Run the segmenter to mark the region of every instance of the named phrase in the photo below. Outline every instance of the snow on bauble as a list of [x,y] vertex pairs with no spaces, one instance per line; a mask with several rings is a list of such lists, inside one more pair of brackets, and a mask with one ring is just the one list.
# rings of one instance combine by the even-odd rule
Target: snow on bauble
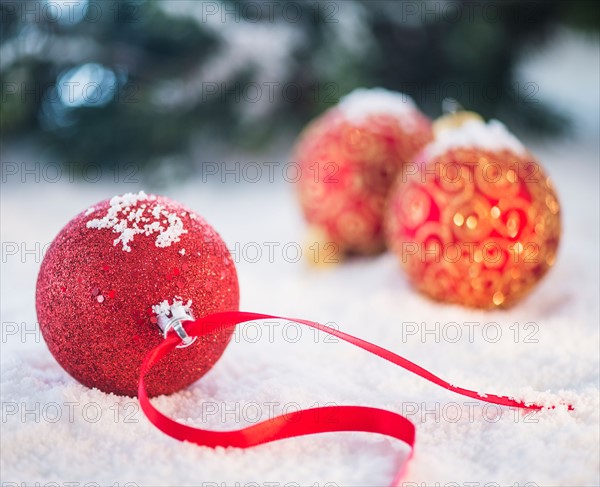
[[340,103],[315,120],[302,132],[295,146],[294,158],[299,164],[301,176],[298,185],[300,201],[304,216],[311,228],[311,237],[324,244],[333,243],[341,254],[350,253],[376,253],[384,249],[382,221],[386,197],[393,182],[406,161],[411,161],[413,157],[432,137],[430,120],[420,112],[408,96],[380,89],[358,89],[341,99]]
[[[66,225],[52,243],[43,260],[37,282],[36,305],[41,330],[50,351],[65,370],[84,385],[120,395],[135,396],[141,363],[148,352],[164,340],[159,324],[161,317],[168,316],[173,306],[180,306],[190,315],[197,318],[214,312],[239,310],[239,291],[236,270],[228,250],[217,232],[198,215],[171,199],[141,192],[137,194],[126,194],[101,202],[78,215]],[[159,362],[145,380],[151,396],[173,393],[189,385],[205,374],[221,356],[231,337],[231,330],[200,338],[191,346],[179,349]]]
[[461,113],[435,122],[436,139],[424,148],[414,164],[404,172],[392,191],[386,212],[385,228],[388,245],[398,256],[412,283],[425,294],[439,301],[481,308],[508,307],[527,294],[555,262],[561,231],[559,202],[552,183],[540,165],[521,143],[498,121],[487,122]]

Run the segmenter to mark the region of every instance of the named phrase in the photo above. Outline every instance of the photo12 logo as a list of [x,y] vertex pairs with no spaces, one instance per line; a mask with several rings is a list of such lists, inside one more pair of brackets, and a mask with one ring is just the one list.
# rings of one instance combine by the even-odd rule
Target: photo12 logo
[[119,23],[133,23],[142,21],[141,15],[140,2],[127,0],[119,1],[106,0],[100,1],[78,0],[37,0],[27,1],[3,0],[0,12],[1,22],[6,22],[12,19],[18,19],[21,23],[33,22],[37,24],[45,23],[52,24],[71,25],[79,23],[95,24],[99,22],[108,20]]
[[492,481],[487,482],[473,481],[460,481],[438,482],[425,482],[411,481],[409,482],[403,482],[397,486],[400,487],[543,487],[536,483],[528,481],[528,482],[500,483]]
[[293,481],[289,482],[269,481],[246,481],[242,482],[238,481],[233,482],[205,481],[198,485],[198,487],[306,487],[307,485],[310,487],[340,487],[336,482],[311,482],[307,484],[305,483],[301,484]]
[[21,481],[17,482],[13,481],[3,481],[0,485],[2,487],[108,487],[133,487],[140,487],[138,484],[132,481],[120,482],[114,482],[110,484],[100,483],[93,481],[80,482],[76,481],[64,481],[58,482],[54,481],[48,482],[41,482],[37,481],[33,482],[27,481],[29,482]]
[[140,166],[133,162],[118,163],[111,165],[104,165],[93,162],[60,162],[50,161],[42,163],[38,161],[2,161],[2,183],[57,183],[61,182],[74,183],[100,183],[98,182],[133,184],[139,183]]
[[531,321],[523,323],[516,321],[507,326],[503,326],[499,323],[494,321],[484,322],[471,321],[467,322],[427,322],[402,322],[401,326],[402,336],[402,344],[411,341],[417,341],[421,343],[457,343],[465,339],[470,343],[474,343],[480,340],[486,343],[497,343],[504,339],[510,340],[514,343],[535,344],[540,342],[538,334],[540,330],[539,324]]
[[294,23],[309,21],[323,23],[339,23],[338,14],[340,10],[340,2],[324,0],[314,1],[289,1],[267,0],[255,1],[249,0],[241,2],[227,2],[211,0],[204,0],[199,2],[187,2],[174,1],[164,2],[163,9],[171,14],[176,15],[190,10],[197,22],[204,24],[225,23],[275,23],[279,22]]
[[[439,423],[477,423],[481,422],[490,423],[496,423],[504,418],[515,423],[538,423],[539,410],[524,410],[516,408],[508,408],[490,403],[468,402],[455,402],[451,401],[442,403],[410,402],[402,402],[401,415],[417,422],[424,423],[430,422]],[[485,397],[485,393],[480,396]]]
[[99,423],[103,418],[115,423],[126,424],[139,423],[140,407],[138,402],[129,400],[123,403],[116,402],[108,406],[93,401],[83,403],[76,401],[54,402],[20,402],[8,401],[2,402],[2,423],[19,422],[24,424],[29,423],[57,423],[61,422],[72,423]]
[[326,162],[316,161],[306,166],[294,161],[243,161],[221,162],[211,161],[204,161],[202,165],[202,174],[201,178],[203,183],[212,182],[219,182],[224,184],[229,182],[240,183],[273,183],[281,181],[294,184],[299,182],[303,177],[316,183],[321,182],[332,184],[339,183],[337,175],[340,168],[338,163],[331,161]]

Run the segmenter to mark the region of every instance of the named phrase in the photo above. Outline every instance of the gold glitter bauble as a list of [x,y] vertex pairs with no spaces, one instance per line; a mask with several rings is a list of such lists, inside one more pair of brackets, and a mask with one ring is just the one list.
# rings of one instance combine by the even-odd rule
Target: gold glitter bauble
[[421,291],[436,300],[480,308],[506,307],[512,305],[529,292],[555,262],[561,231],[559,203],[553,185],[541,167],[528,152],[520,153],[509,149],[493,150],[488,148],[459,146],[445,149],[433,156],[426,146],[423,155],[424,160],[416,172],[399,180],[390,198],[385,223],[388,246],[397,254],[412,283]]

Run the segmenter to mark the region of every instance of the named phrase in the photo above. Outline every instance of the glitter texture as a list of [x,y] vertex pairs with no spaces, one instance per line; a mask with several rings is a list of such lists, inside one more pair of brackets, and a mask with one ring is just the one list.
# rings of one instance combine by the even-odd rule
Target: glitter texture
[[[196,317],[227,310],[238,310],[239,292],[236,270],[228,250],[216,231],[199,216],[168,198],[140,193],[107,200],[78,215],[60,232],[46,253],[37,282],[36,307],[42,333],[51,352],[64,369],[84,385],[120,395],[136,396],[140,365],[145,355],[163,340],[152,306],[165,301],[171,302],[180,295],[186,302],[191,301],[191,312]],[[152,396],[173,393],[196,381],[210,369],[222,354],[232,335],[232,330],[200,339],[192,346],[178,350],[163,359],[147,377],[148,390]],[[89,227],[88,222],[102,220],[110,213],[119,222],[124,215],[114,211],[115,201],[127,201],[128,215],[174,215],[181,223],[182,232],[167,246],[160,246],[155,232],[136,232],[135,238],[118,240],[124,245],[115,245],[115,235],[112,228]],[[167,225],[176,218],[166,216]],[[184,247],[189,250],[183,255],[179,252]],[[177,277],[169,279],[177,268]],[[123,252],[125,243],[131,248]]]
[[[383,94],[376,90],[360,90],[355,92],[339,105],[329,110],[310,124],[299,137],[294,153],[301,169],[298,191],[303,213],[317,240],[325,243],[334,242],[341,253],[357,253],[368,254],[380,252],[384,247],[382,224],[385,202],[393,182],[404,166],[433,137],[430,120],[422,114],[400,94]],[[389,101],[390,96],[395,100],[395,104]]]

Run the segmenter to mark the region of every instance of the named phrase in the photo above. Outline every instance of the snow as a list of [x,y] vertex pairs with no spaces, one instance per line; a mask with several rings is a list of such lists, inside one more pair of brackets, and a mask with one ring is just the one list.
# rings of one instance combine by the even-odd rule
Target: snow
[[151,308],[157,316],[157,323],[160,328],[164,332],[172,318],[193,319],[191,311],[192,300],[188,300],[184,305],[182,298],[176,296],[171,305],[168,300],[164,300],[158,304],[151,306]]
[[406,130],[412,130],[414,123],[411,123],[416,111],[416,107],[411,97],[402,93],[393,92],[382,88],[359,88],[341,98],[338,107],[347,119],[355,123],[359,123],[364,122],[369,116],[385,114],[395,117],[404,126]]
[[527,150],[523,145],[513,134],[509,132],[505,125],[497,120],[491,120],[487,123],[477,120],[469,120],[459,127],[444,129],[437,135],[435,141],[429,144],[425,150],[429,159],[438,156],[451,149],[459,147],[474,147],[492,151],[509,150],[518,155],[523,156],[527,154]]
[[182,298],[176,297],[171,305],[168,300],[164,300],[160,303],[156,304],[151,307],[154,313],[157,315],[174,316],[174,310],[182,308],[189,313],[192,304],[192,300],[188,300],[184,305]]
[[[113,196],[110,201],[110,205],[106,214],[101,218],[89,219],[86,224],[87,228],[102,229],[110,228],[114,232],[120,235],[114,242],[115,247],[121,242],[123,251],[131,252],[130,244],[136,234],[150,235],[158,232],[155,242],[155,246],[163,248],[180,241],[180,236],[187,232],[180,217],[175,213],[167,210],[162,204],[151,204],[152,209],[149,213],[147,201],[152,202],[156,200],[156,195],[147,195],[144,191],[140,191],[136,194],[130,193]],[[89,216],[95,210],[90,211],[93,207],[85,211],[85,216]]]
[[[467,399],[435,386],[337,340],[283,321],[240,327],[222,359],[210,373],[188,389],[171,396],[156,398],[155,405],[173,418],[193,425],[223,430],[250,424],[281,412],[328,403],[369,405],[403,413],[417,425],[417,443],[404,482],[478,483],[557,485],[598,485],[599,400],[598,393],[598,267],[598,165],[588,162],[597,147],[565,141],[533,149],[556,183],[562,205],[564,233],[556,265],[529,298],[511,310],[486,312],[433,303],[410,288],[392,255],[354,260],[325,271],[285,258],[284,244],[304,241],[305,231],[291,185],[242,184],[234,189],[193,180],[161,191],[197,211],[215,226],[233,252],[241,284],[242,309],[318,320],[392,349],[455,384],[476,390],[553,403],[573,404],[574,412],[560,406],[553,410],[526,414]],[[376,435],[344,433],[289,440],[244,451],[204,448],[171,440],[148,423],[134,400],[84,388],[67,375],[52,358],[37,330],[33,299],[40,254],[23,254],[23,246],[16,255],[5,254],[2,275],[2,319],[5,325],[2,346],[2,482],[95,482],[99,484],[176,485],[275,483],[358,485],[387,485],[407,452],[401,443]],[[74,214],[111,194],[130,191],[132,186],[65,184],[4,185],[2,196],[2,242],[25,242],[26,250],[44,247]],[[263,245],[262,259],[252,263],[249,243]],[[270,260],[266,243],[279,242]],[[457,325],[462,337],[453,343]]]
[[[426,382],[349,345],[284,321],[240,326],[223,357],[209,374],[183,392],[153,400],[158,408],[176,420],[201,427],[224,430],[251,424],[281,412],[330,403],[364,405],[389,409],[404,414],[417,425],[417,446],[403,481],[404,487],[509,485],[600,486],[599,307],[599,221],[598,106],[587,99],[598,90],[569,90],[569,101],[584,112],[586,140],[561,139],[536,145],[524,141],[554,180],[560,199],[564,230],[556,265],[528,298],[510,310],[487,312],[433,303],[410,288],[393,255],[357,259],[329,269],[315,269],[286,257],[282,247],[289,242],[304,242],[305,230],[291,185],[246,183],[233,187],[193,180],[157,191],[181,201],[212,223],[232,250],[239,274],[243,309],[317,320],[387,347],[457,385],[479,391],[574,407],[524,413],[467,399]],[[2,243],[1,306],[2,323],[1,364],[2,424],[0,468],[1,483],[53,485],[189,485],[254,487],[292,485],[388,485],[396,468],[408,459],[406,449],[398,442],[377,435],[342,433],[294,439],[246,450],[204,448],[172,440],[148,424],[134,399],[105,394],[80,385],[65,373],[49,353],[37,327],[34,302],[35,284],[43,251],[65,223],[77,213],[114,194],[140,190],[135,184],[18,183],[3,184],[1,198]],[[581,69],[556,70],[557,58],[546,61],[551,85],[578,86]],[[248,256],[254,243],[262,246],[262,257],[254,263]],[[552,100],[554,91],[541,82],[539,95]],[[25,160],[20,156],[0,154],[2,160]],[[267,251],[277,242],[272,260]]]

